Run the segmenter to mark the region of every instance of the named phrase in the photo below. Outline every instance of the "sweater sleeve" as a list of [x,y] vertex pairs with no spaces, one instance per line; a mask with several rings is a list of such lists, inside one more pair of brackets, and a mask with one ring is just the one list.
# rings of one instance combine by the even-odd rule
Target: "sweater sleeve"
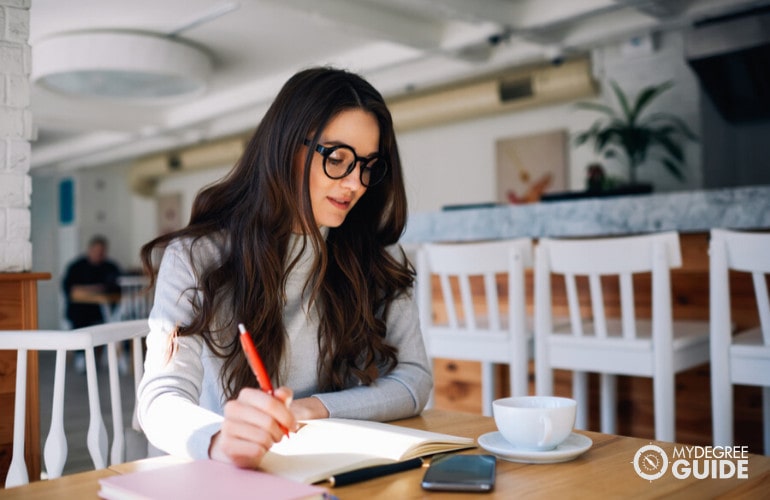
[[398,364],[392,371],[367,386],[362,385],[341,391],[315,394],[329,411],[330,417],[351,418],[384,421],[409,417],[420,413],[426,405],[433,384],[431,366],[427,356],[419,324],[419,318],[416,300],[411,289],[410,293],[403,295],[392,303],[386,322],[388,342],[398,349]]
[[[205,368],[202,353],[204,346],[201,336],[188,336],[173,338],[173,330],[177,324],[188,324],[192,317],[191,299],[196,281],[187,253],[180,245],[172,244],[165,251],[160,267],[156,287],[154,304],[149,319],[150,332],[147,338],[147,352],[144,375],[138,389],[138,419],[149,441],[156,447],[170,454],[197,459],[208,458],[208,450],[211,438],[221,427],[223,416],[200,405],[201,394],[204,389]],[[170,349],[175,342],[175,351],[172,356]]]

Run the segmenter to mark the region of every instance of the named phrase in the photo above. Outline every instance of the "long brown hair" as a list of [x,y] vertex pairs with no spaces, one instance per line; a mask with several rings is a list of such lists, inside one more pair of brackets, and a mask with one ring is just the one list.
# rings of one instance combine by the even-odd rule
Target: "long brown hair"
[[[292,227],[300,226],[315,250],[312,279],[306,286],[320,315],[318,338],[320,356],[317,368],[321,391],[336,390],[358,383],[368,384],[397,365],[397,350],[385,342],[386,328],[384,319],[393,300],[413,285],[414,273],[402,254],[400,260],[387,253],[386,246],[397,243],[406,222],[407,206],[401,166],[391,116],[380,93],[358,75],[334,68],[314,68],[301,71],[288,80],[259,124],[239,161],[226,177],[197,193],[189,223],[184,229],[151,240],[140,250],[144,269],[156,281],[160,251],[176,238],[191,238],[190,259],[195,264],[194,246],[203,239],[219,243],[222,261],[201,270],[196,287],[192,294],[193,317],[189,324],[179,325],[176,335],[201,335],[211,350],[225,359],[221,375],[223,389],[228,398],[235,397],[243,386],[255,386],[255,381],[238,346],[236,323],[246,324],[272,378],[278,382],[279,362],[284,351],[286,334],[282,319],[286,277],[297,261],[286,262]],[[390,164],[385,180],[368,189],[338,228],[330,228],[325,240],[314,221],[308,189],[312,147],[308,149],[302,181],[297,183],[294,159],[307,137],[315,144],[327,123],[342,111],[359,108],[374,114],[380,129],[379,151]],[[222,318],[221,309],[233,313]]]

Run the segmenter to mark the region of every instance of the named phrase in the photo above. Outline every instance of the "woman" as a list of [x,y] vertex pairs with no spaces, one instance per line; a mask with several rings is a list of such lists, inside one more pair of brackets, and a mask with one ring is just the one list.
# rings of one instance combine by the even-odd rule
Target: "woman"
[[[358,75],[326,67],[297,72],[284,86],[253,135],[243,155],[229,175],[197,194],[188,227],[155,239],[142,248],[142,260],[155,285],[155,303],[151,313],[145,374],[139,389],[139,419],[150,442],[167,453],[232,462],[241,467],[257,467],[270,446],[282,438],[282,428],[295,429],[299,419],[334,417],[387,420],[419,414],[427,400],[432,382],[412,293],[414,274],[397,242],[406,222],[407,208],[401,168],[391,117],[381,95]],[[237,323],[245,323],[277,389],[274,398],[259,390],[239,345]]]

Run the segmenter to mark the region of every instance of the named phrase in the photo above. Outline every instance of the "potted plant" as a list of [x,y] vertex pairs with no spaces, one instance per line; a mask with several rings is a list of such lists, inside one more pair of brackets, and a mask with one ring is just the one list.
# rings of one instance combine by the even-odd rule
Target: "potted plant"
[[644,113],[655,98],[673,86],[671,81],[646,87],[640,91],[632,103],[617,83],[613,80],[611,84],[620,107],[619,112],[607,105],[593,102],[581,102],[576,105],[581,108],[598,112],[606,116],[599,119],[588,130],[576,135],[575,144],[579,146],[592,140],[596,152],[601,154],[606,158],[624,158],[629,168],[629,180],[632,185],[637,184],[637,168],[654,155],[672,175],[680,181],[684,180],[685,157],[681,142],[685,140],[697,140],[697,137],[680,118],[666,112]]

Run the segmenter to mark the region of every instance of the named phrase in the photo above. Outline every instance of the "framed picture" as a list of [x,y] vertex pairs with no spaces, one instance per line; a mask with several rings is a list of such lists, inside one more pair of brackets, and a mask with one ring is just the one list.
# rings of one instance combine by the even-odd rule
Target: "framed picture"
[[157,197],[157,221],[158,235],[162,235],[181,228],[182,226],[181,202],[182,198],[181,193],[172,193],[170,194],[164,194]]
[[539,201],[543,193],[564,191],[567,187],[567,161],[568,132],[565,128],[531,135],[502,139],[496,141],[497,177],[497,201],[501,203],[529,203]]

